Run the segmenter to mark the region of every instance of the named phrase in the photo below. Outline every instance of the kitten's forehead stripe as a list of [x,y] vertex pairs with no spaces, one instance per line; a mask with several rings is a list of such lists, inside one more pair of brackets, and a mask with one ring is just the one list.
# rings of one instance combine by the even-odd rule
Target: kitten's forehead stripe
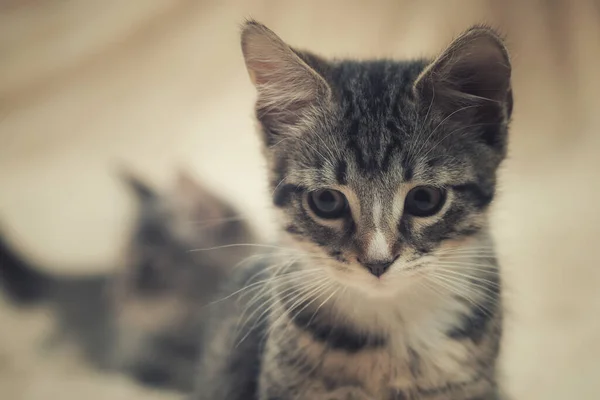
[[403,163],[403,175],[404,179],[406,182],[410,182],[412,180],[414,171],[412,166],[405,165],[405,163]]
[[386,150],[385,150],[381,165],[381,171],[386,172],[390,169],[391,163],[394,155],[401,152],[403,148],[403,144],[400,138],[392,137],[390,142],[387,146]]
[[367,167],[367,165],[364,158],[362,149],[357,140],[352,137],[348,140],[348,141],[347,145],[352,152],[354,156],[355,161],[360,170],[365,170]]
[[341,185],[347,185],[348,182],[347,177],[347,170],[348,166],[346,161],[345,160],[341,160],[337,163],[336,172],[336,178],[337,182]]

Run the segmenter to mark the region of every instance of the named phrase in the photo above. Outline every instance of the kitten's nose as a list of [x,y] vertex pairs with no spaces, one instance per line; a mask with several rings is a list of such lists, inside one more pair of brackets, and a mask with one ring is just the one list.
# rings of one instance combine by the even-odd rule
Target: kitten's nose
[[363,264],[369,271],[372,274],[377,277],[379,277],[385,273],[390,266],[391,265],[392,265],[394,261],[385,261],[387,262],[365,263]]

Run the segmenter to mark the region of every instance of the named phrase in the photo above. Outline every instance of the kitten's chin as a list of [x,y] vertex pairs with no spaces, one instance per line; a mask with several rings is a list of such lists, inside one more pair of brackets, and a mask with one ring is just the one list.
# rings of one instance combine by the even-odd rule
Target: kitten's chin
[[414,278],[410,277],[400,277],[390,274],[385,274],[378,278],[365,271],[349,271],[335,271],[333,275],[336,280],[343,286],[350,288],[370,298],[388,298],[395,297],[408,289],[412,286]]

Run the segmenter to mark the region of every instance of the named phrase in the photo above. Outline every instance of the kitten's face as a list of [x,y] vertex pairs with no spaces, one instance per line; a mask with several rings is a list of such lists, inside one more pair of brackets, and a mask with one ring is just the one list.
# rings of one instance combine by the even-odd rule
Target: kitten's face
[[499,39],[489,29],[479,28],[468,31],[432,64],[420,61],[405,63],[387,61],[367,62],[327,62],[310,54],[292,50],[263,26],[250,22],[244,31],[243,48],[250,74],[258,90],[257,113],[266,144],[266,153],[270,163],[275,205],[283,211],[286,232],[309,254],[309,263],[321,265],[342,282],[376,294],[393,293],[409,281],[408,276],[424,273],[446,252],[463,249],[476,242],[486,223],[486,212],[494,194],[496,170],[506,151],[506,128],[511,106],[508,59]]

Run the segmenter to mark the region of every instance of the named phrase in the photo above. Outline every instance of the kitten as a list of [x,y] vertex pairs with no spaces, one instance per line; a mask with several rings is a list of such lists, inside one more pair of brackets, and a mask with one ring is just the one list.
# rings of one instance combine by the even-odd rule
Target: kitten
[[[495,399],[498,395],[496,369],[502,323],[499,274],[488,227],[488,211],[495,192],[497,168],[506,155],[508,126],[512,109],[511,70],[508,53],[498,35],[486,26],[475,26],[462,34],[435,60],[396,61],[388,60],[369,61],[327,60],[308,52],[293,49],[263,25],[249,20],[243,29],[241,42],[247,68],[258,93],[256,111],[270,172],[274,206],[279,210],[283,246],[287,246],[283,264],[271,267],[257,266],[231,279],[229,291],[240,292],[217,304],[204,339],[207,351],[200,361],[195,399],[319,400],[414,399]],[[271,275],[263,286],[260,273]],[[244,295],[255,292],[260,287],[250,302]]]
[[125,269],[93,276],[63,276],[50,274],[30,265],[12,250],[5,241],[0,240],[0,282],[8,296],[18,304],[44,303],[52,309],[57,321],[57,340],[76,343],[87,360],[98,368],[123,370],[144,384],[186,391],[191,389],[195,362],[200,350],[198,341],[204,309],[219,283],[229,274],[231,267],[248,255],[249,249],[219,249],[208,252],[189,252],[194,249],[255,240],[249,226],[241,220],[233,208],[182,173],[172,191],[160,195],[131,174],[121,174],[138,201],[137,222],[126,251]]

